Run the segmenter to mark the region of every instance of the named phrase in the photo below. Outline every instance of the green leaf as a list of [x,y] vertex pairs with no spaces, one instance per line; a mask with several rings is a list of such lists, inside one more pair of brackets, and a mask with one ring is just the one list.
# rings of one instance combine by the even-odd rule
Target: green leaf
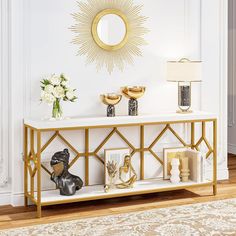
[[71,102],[74,102],[79,98],[75,97],[71,99]]
[[45,85],[49,85],[50,83],[51,82],[47,79],[45,79],[41,82]]

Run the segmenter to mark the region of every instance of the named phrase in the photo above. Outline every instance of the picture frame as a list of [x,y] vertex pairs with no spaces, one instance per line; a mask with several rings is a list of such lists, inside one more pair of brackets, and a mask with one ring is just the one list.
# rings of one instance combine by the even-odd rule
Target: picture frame
[[[185,154],[188,149],[189,151],[189,148],[185,147],[176,147],[174,148],[164,148],[163,151],[163,179],[168,180],[170,179],[171,161],[173,158],[177,158],[181,159]],[[179,169],[181,170],[181,160],[180,163]]]
[[[115,185],[120,183],[119,178],[119,167],[123,165],[125,156],[129,155],[131,154],[131,150],[128,148],[114,148],[110,149],[105,149],[104,152],[104,165],[105,171],[104,169],[105,177],[105,186],[108,185],[110,186],[111,184],[111,178],[109,175],[107,165],[108,163],[112,163],[117,166],[116,167],[117,172],[116,173],[114,176],[113,180],[113,184]],[[130,174],[132,173],[129,173],[129,177],[130,179]]]

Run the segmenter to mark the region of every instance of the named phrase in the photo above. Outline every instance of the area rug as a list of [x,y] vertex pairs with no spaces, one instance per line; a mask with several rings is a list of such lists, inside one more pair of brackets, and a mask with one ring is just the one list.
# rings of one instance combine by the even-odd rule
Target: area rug
[[121,214],[102,217],[89,218],[64,222],[41,225],[27,227],[8,230],[0,231],[0,236],[50,236],[54,235],[61,236],[139,236],[150,236],[154,235],[167,236],[203,236],[236,235],[236,199],[229,199],[227,200],[223,200],[205,203],[158,209]]

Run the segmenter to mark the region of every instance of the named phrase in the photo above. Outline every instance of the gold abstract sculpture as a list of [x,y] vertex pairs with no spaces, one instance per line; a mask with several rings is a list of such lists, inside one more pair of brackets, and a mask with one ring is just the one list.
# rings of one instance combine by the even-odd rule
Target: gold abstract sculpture
[[[133,186],[133,185],[137,179],[137,175],[133,167],[131,162],[131,158],[130,155],[126,155],[124,159],[124,164],[119,169],[119,178],[121,182],[120,184],[116,184],[116,187],[121,189],[126,188],[132,188]],[[123,174],[128,175],[129,175],[129,179],[128,180],[124,180],[123,178]]]
[[143,86],[135,86],[131,87],[129,86],[125,86],[127,87],[122,87],[121,90],[122,94],[129,99],[129,103],[128,112],[130,116],[137,116],[138,114],[138,103],[137,99],[142,97],[144,95],[146,88]]
[[114,181],[117,173],[117,162],[116,164],[113,160],[111,163],[109,160],[106,166],[110,182],[109,185],[105,185],[104,188],[105,192],[108,192],[110,189],[115,187]]
[[115,115],[115,105],[117,104],[121,101],[122,97],[122,95],[118,94],[110,93],[112,94],[107,93],[109,94],[104,94],[100,95],[101,100],[106,106],[107,104],[107,116],[110,117],[114,117]]
[[[71,29],[76,35],[72,43],[79,45],[78,55],[83,55],[87,57],[87,63],[95,63],[98,71],[105,66],[110,75],[116,67],[123,72],[125,64],[134,64],[134,57],[139,56],[143,56],[140,47],[147,44],[143,37],[149,31],[143,26],[148,17],[141,16],[140,13],[142,9],[142,5],[135,5],[132,0],[87,0],[87,2],[83,1],[79,1],[78,4],[80,10],[78,13],[72,14],[76,22],[76,23]],[[118,16],[125,27],[124,37],[116,44],[104,42],[99,35],[99,24],[104,17],[109,15]],[[103,31],[101,35],[105,35]]]

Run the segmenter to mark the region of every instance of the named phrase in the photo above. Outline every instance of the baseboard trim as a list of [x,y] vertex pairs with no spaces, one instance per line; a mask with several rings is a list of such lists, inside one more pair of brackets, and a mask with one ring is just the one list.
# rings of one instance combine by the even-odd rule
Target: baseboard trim
[[22,193],[16,193],[18,194],[13,194],[11,200],[11,205],[15,207],[18,206],[23,206],[24,204],[24,194]]
[[7,205],[11,205],[11,193],[9,192],[3,192],[5,193],[0,193],[0,206]]
[[228,144],[228,153],[235,154],[236,156],[236,145],[234,144]]
[[11,194],[11,192],[2,192],[4,193],[0,193],[0,206],[9,205],[11,205],[15,207],[18,206],[23,206],[24,204],[24,195],[23,193]]

